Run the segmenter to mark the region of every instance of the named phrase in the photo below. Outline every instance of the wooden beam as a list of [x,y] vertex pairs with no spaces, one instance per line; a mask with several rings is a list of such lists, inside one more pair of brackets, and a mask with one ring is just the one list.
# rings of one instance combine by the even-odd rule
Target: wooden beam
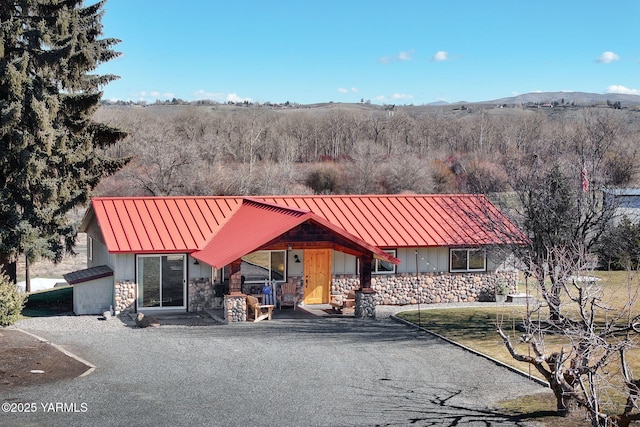
[[361,256],[359,260],[360,264],[360,278],[361,288],[363,291],[367,290],[371,290],[371,284],[372,268],[373,256],[370,254]]

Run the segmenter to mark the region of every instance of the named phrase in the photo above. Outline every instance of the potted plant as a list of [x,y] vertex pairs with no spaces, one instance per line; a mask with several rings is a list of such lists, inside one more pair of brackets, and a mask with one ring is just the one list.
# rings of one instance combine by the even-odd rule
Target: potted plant
[[506,279],[501,278],[497,278],[495,289],[496,293],[495,298],[496,302],[505,303],[508,290],[508,287],[505,280]]

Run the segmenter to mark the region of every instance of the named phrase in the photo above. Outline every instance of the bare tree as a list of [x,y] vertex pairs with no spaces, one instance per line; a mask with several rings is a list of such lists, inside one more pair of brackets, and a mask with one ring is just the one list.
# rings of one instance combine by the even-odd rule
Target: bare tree
[[[154,105],[143,107],[113,107],[99,109],[97,116],[101,121],[123,128],[132,135],[128,140],[109,148],[109,154],[117,157],[130,156],[134,159],[126,170],[103,182],[102,188],[118,192],[148,194],[166,194],[228,191],[232,188],[242,194],[275,190],[276,170],[287,171],[284,175],[297,179],[296,188],[304,188],[308,172],[299,169],[313,169],[314,164],[331,160],[340,176],[354,164],[353,150],[362,151],[361,141],[383,149],[385,156],[375,159],[375,179],[365,178],[376,185],[339,185],[335,191],[385,191],[486,192],[511,189],[520,195],[527,194],[527,185],[538,183],[554,163],[558,164],[564,176],[571,180],[571,190],[581,194],[581,176],[586,174],[590,189],[633,185],[637,180],[640,125],[633,120],[630,111],[607,109],[506,110],[427,108],[394,106],[392,112],[373,106],[343,107],[336,105],[315,109],[275,109],[260,107]],[[597,197],[576,204],[580,216],[589,213],[589,204],[598,202]],[[155,180],[158,188],[146,183]]]
[[[549,261],[545,268],[554,265],[553,274],[560,285],[559,301],[540,288],[541,301],[528,307],[522,326],[523,333],[519,339],[526,351],[517,348],[511,336],[499,325],[498,332],[513,358],[531,365],[546,379],[556,398],[558,414],[565,416],[576,413],[580,409],[584,409],[593,426],[628,426],[631,421],[640,420],[640,409],[638,405],[640,381],[635,379],[625,359],[630,350],[637,348],[640,318],[633,315],[632,308],[638,294],[637,281],[633,275],[629,276],[628,291],[620,303],[620,295],[605,297],[602,286],[592,277],[585,276],[582,267],[588,254],[584,251],[584,247],[572,246],[556,246],[546,251]],[[557,310],[558,316],[554,317],[548,315],[550,306],[559,303],[566,307],[562,310]],[[534,270],[534,275],[544,275]]]
[[403,151],[386,159],[386,164],[381,167],[381,171],[382,175],[381,179],[384,192],[392,194],[405,192],[428,193],[433,191],[433,184],[430,172],[433,166],[433,162],[427,159],[417,157],[407,147]]
[[380,192],[380,182],[382,175],[383,163],[385,156],[382,147],[375,145],[370,141],[359,141],[353,145],[350,154],[350,160],[346,172],[346,177],[343,186],[348,192],[359,194],[370,194]]

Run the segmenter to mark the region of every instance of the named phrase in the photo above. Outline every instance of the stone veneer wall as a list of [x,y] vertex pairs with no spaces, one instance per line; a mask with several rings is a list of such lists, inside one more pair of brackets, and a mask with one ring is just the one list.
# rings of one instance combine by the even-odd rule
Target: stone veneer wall
[[[503,279],[507,284],[510,293],[517,291],[518,271],[501,271],[495,272],[461,273],[422,273],[417,276],[413,274],[385,275],[373,275],[371,288],[374,292],[367,295],[360,309],[365,311],[363,317],[368,317],[369,298],[376,305],[399,305],[423,303],[494,301],[495,289],[498,280]],[[214,285],[209,278],[192,279],[188,286],[189,311],[194,312],[201,311],[213,307]],[[133,311],[135,299],[135,283],[128,281],[116,283],[115,307],[116,311]],[[247,311],[245,296],[230,297],[226,294],[224,304],[225,316],[228,321],[246,321]],[[359,275],[337,275],[332,277],[331,293],[339,292],[345,295],[350,291],[360,290]],[[290,276],[287,281],[297,283],[298,301],[302,301],[304,294],[301,276]]]
[[[375,300],[376,304],[393,305],[399,305],[423,303],[441,303],[487,301],[494,301],[495,289],[498,279],[504,279],[508,288],[508,293],[517,292],[518,271],[501,271],[499,272],[457,273],[424,273],[420,274],[378,275],[373,276],[371,287],[376,293]],[[355,275],[339,275],[332,278],[331,291],[346,294],[351,290],[356,290],[360,288],[359,277]]]
[[189,282],[187,294],[188,296],[188,312],[200,312],[213,307],[214,305],[214,284],[212,284],[210,278],[200,278],[198,279],[193,279]]
[[125,312],[135,312],[136,290],[136,282],[126,280],[124,281],[119,281],[114,283],[114,312],[117,314]]

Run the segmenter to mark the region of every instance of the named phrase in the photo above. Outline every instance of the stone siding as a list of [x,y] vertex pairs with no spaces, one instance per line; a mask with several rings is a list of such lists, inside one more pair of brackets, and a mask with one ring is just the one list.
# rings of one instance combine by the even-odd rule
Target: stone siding
[[214,298],[215,294],[214,289],[214,284],[212,284],[210,278],[201,278],[197,279],[193,279],[189,282],[187,294],[188,294],[188,312],[200,312],[214,307]]
[[[517,292],[518,273],[514,271],[503,271],[499,272],[461,273],[423,273],[417,276],[413,274],[385,275],[373,275],[371,289],[376,292],[375,300],[377,304],[394,305],[466,302],[483,301],[493,301],[495,297],[495,288],[499,279],[505,280],[509,293]],[[355,275],[339,275],[332,278],[331,291],[341,293],[345,295],[351,290],[355,291],[360,288],[359,276]]]
[[118,281],[114,283],[114,302],[113,306],[115,314],[131,312],[135,312],[136,290],[136,282],[126,280],[124,281]]

